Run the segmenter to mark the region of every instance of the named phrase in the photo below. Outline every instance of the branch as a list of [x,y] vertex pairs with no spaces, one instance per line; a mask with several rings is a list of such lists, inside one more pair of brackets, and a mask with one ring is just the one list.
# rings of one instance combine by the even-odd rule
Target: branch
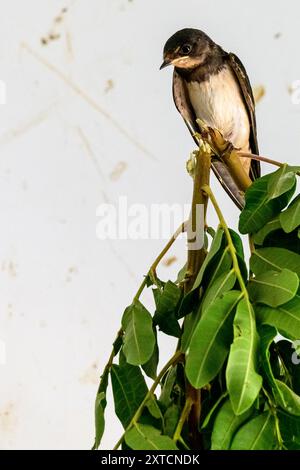
[[209,197],[213,205],[219,219],[220,224],[224,231],[228,244],[228,248],[232,258],[234,271],[237,277],[237,279],[240,285],[241,291],[245,299],[250,303],[248,292],[239,267],[238,259],[236,254],[236,250],[231,237],[229,229],[220,208],[212,191],[210,187],[206,185],[202,189]]
[[191,397],[187,397],[184,407],[177,425],[175,432],[173,436],[173,440],[176,442],[181,439],[181,434],[183,426],[189,415],[193,404],[193,401]]
[[209,127],[202,121],[197,118],[197,122],[201,131],[201,135],[203,139],[211,148],[213,153],[228,167],[230,174],[234,180],[239,189],[244,192],[250,186],[252,182],[249,176],[243,167],[238,155],[238,150],[234,148],[231,142],[224,139],[223,135],[221,134],[219,130]]
[[[283,167],[285,164],[269,158],[267,157],[260,156],[255,154],[241,152],[239,151],[237,152],[240,158],[247,158],[267,163],[274,165],[278,167]],[[300,172],[298,171],[294,173],[298,175],[299,176],[300,176]]]
[[[186,221],[179,226],[179,227],[161,252],[155,260],[151,266],[148,272],[134,297],[134,301],[139,299],[140,296],[147,284],[147,278],[150,274],[156,276],[156,269],[159,263],[164,256],[170,248],[176,239],[179,235],[181,233],[185,231]],[[115,350],[114,346],[106,364],[103,371],[102,376],[107,372],[109,372],[113,363],[113,359],[119,352]],[[115,340],[113,344],[115,344],[119,338],[123,337],[123,329],[121,328],[118,332]],[[174,354],[173,360],[180,354],[179,351]],[[155,380],[153,385],[157,385]],[[158,376],[157,381],[160,376]]]
[[[199,151],[195,154],[196,162],[194,173],[192,207],[189,222],[189,226],[192,230],[193,234],[196,233],[196,242],[197,240],[197,233],[199,229],[204,231],[208,199],[207,194],[202,191],[202,186],[209,184],[209,180],[211,163],[211,157],[212,151],[210,145],[199,139]],[[189,418],[191,434],[195,442],[200,442],[199,426],[201,410],[201,391],[194,388],[187,381],[186,386],[186,402],[173,439],[177,441],[180,437],[181,431],[185,421]],[[204,246],[198,249],[193,249],[189,244],[192,241],[188,240],[188,250],[187,268],[184,283],[184,290],[185,294],[189,292],[193,286],[197,275],[202,264],[206,256],[206,250]],[[198,218],[197,214],[201,205],[204,209],[204,214],[203,226],[197,227]]]
[[238,156],[242,158],[247,158],[253,160],[259,161],[267,163],[280,167],[282,167],[284,164],[275,160],[270,159],[266,157],[260,156],[255,154],[238,151],[237,152]]
[[163,249],[152,264],[147,274],[144,279],[135,296],[134,295],[134,300],[138,300],[143,291],[147,284],[147,278],[148,276],[152,276],[156,277],[156,271],[157,267],[162,259],[171,247],[175,241],[181,233],[185,232],[187,222],[183,222],[172,236],[171,238]]
[[[209,184],[209,180],[211,160],[211,150],[209,146],[200,142],[199,149],[195,155],[196,161],[194,176],[193,197],[189,224],[194,234],[196,230],[200,230],[197,224],[198,219],[197,214],[199,210],[199,206],[204,206],[204,220],[206,216],[208,197],[201,189],[204,185]],[[206,255],[206,251],[203,246],[199,249],[190,249],[188,244],[188,255],[186,275],[184,281],[184,285],[185,293],[189,292],[193,285],[196,277]],[[204,232],[205,219],[202,227]],[[189,239],[188,243],[192,241]]]
[[[104,368],[103,372],[101,376],[101,377],[105,375],[106,372],[110,372],[109,371],[113,363],[114,356],[115,357],[118,353],[119,352],[115,350],[115,347],[113,347],[113,348],[108,361]],[[123,336],[123,332],[122,327],[118,332],[114,341],[113,344],[114,346],[117,342],[117,340]],[[101,380],[100,382],[100,387],[101,385]]]
[[274,418],[275,424],[275,430],[278,447],[278,450],[283,450],[284,448],[283,440],[280,429],[279,421],[277,413],[277,408],[272,399],[270,395],[263,386],[262,390],[266,397],[267,398],[270,411]]
[[173,356],[166,364],[156,378],[136,412],[125,430],[123,434],[113,449],[113,450],[117,450],[121,444],[127,431],[133,426],[137,423],[147,402],[151,397],[159,384],[162,378],[168,370],[171,367],[177,364],[183,358],[183,354],[178,350]]

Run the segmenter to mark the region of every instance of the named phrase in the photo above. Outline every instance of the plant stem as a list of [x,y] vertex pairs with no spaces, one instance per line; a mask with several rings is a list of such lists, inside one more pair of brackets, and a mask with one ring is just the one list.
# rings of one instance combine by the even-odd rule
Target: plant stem
[[[198,240],[199,234],[197,231],[202,229],[204,234],[205,219],[207,207],[208,197],[201,189],[205,184],[209,184],[209,179],[211,160],[211,150],[209,146],[200,144],[199,150],[196,154],[196,162],[194,175],[193,194],[191,212],[188,226],[194,235],[196,232],[196,241]],[[185,293],[187,293],[192,287],[199,270],[206,256],[206,251],[203,246],[197,249],[191,248],[191,240],[188,240],[188,257],[187,262],[186,277],[184,285]],[[203,215],[204,215],[203,226],[198,227],[199,211],[200,206],[204,208]]]
[[248,236],[249,246],[251,254],[255,251],[255,246],[253,240],[252,234],[249,234]]
[[[202,186],[209,184],[212,151],[210,146],[201,140],[199,140],[199,151],[195,154],[196,160],[193,182],[193,194],[191,211],[188,228],[188,238],[190,229],[194,237],[196,233],[196,244],[199,240],[199,230],[203,230],[203,236],[206,219],[206,215],[208,200],[208,196],[201,190]],[[175,436],[177,440],[180,436],[181,430],[185,420],[190,416],[190,432],[195,442],[199,442],[201,437],[198,428],[201,410],[201,391],[194,388],[186,380],[186,401],[182,416],[183,422],[179,421]],[[206,256],[206,250],[204,246],[196,249],[190,244],[194,242],[188,239],[188,245],[187,267],[184,282],[184,290],[185,294],[189,292],[193,286],[200,268],[203,263]],[[199,208],[202,206],[204,210],[203,213],[204,219],[202,225],[198,226],[198,220]]]
[[[170,248],[180,233],[184,232],[185,228],[185,222],[180,225],[180,226],[173,235],[169,241],[161,252],[155,260],[151,266],[146,277],[145,277],[138,290],[134,297],[134,301],[139,299],[140,296],[146,286],[147,282],[147,276],[154,273],[160,261]],[[104,373],[111,367],[115,354],[114,347],[108,361],[104,369]],[[123,331],[124,330],[120,329],[117,334],[115,341],[123,335]]]
[[[283,167],[285,164],[272,159],[254,154],[237,151],[238,156],[242,158],[247,158],[267,163],[274,165],[278,167]],[[294,173],[298,175],[299,176],[300,176],[300,172],[298,171]]]
[[273,401],[269,394],[263,386],[262,388],[263,392],[267,398],[270,411],[274,418],[275,424],[276,436],[278,444],[278,450],[282,450],[284,446],[283,445],[283,440],[281,434],[279,423],[279,420],[277,414],[276,405],[274,405]]
[[247,158],[250,159],[267,163],[280,167],[282,167],[284,164],[280,162],[270,159],[266,157],[260,156],[255,154],[238,151],[237,153],[239,157],[243,158]]
[[202,188],[206,193],[209,197],[213,205],[219,219],[220,224],[224,231],[227,240],[228,246],[232,259],[233,264],[233,268],[237,277],[238,282],[239,282],[242,293],[245,299],[249,302],[249,298],[247,290],[239,267],[238,260],[235,247],[232,241],[232,239],[226,222],[220,208],[212,191],[210,187],[207,185]]
[[179,420],[174,434],[172,439],[176,442],[180,439],[183,426],[187,419],[190,413],[193,403],[193,401],[191,397],[187,397],[186,401]]
[[147,281],[148,273],[144,278],[135,296],[134,297],[134,301],[138,300],[147,284]]
[[140,286],[135,296],[134,297],[134,301],[139,299],[139,298],[147,284],[147,277],[151,275],[157,276],[156,275],[156,269],[158,265],[162,259],[171,247],[179,235],[185,231],[186,223],[187,222],[183,222],[178,228],[171,238],[160,253],[152,264],[148,272]]
[[234,180],[239,188],[244,192],[245,192],[252,183],[252,182],[249,176],[246,172],[242,165],[239,157],[236,150],[234,148],[231,152],[225,153],[220,157],[226,164],[229,169],[231,175]]
[[171,367],[177,364],[184,357],[181,351],[177,351],[173,356],[166,364],[162,369],[156,378],[148,392],[140,405],[137,410],[123,434],[113,449],[113,450],[117,450],[121,444],[124,438],[125,434],[133,425],[137,424],[138,419],[139,419],[146,404],[149,399],[153,394],[155,390],[159,384],[162,378],[168,370]]
[[154,272],[162,259],[171,247],[177,238],[181,233],[185,232],[186,222],[183,222],[178,228],[159,255],[151,266],[149,272]]
[[[113,346],[113,348],[107,363],[106,364],[103,371],[102,376],[108,371],[109,371],[112,365],[114,357],[115,357],[118,352],[115,352],[115,348]],[[116,336],[116,338],[113,344],[115,344],[118,339],[119,338],[123,336],[123,332],[122,327],[118,332]]]
[[191,384],[187,383],[186,394],[191,399],[192,405],[189,416],[189,420],[190,440],[191,444],[194,449],[199,449],[201,446],[201,434],[199,430],[199,426],[201,415],[201,410],[202,406],[201,399],[201,389],[194,388]]
[[[155,271],[159,263],[164,256],[170,248],[176,239],[179,235],[181,233],[185,231],[186,222],[183,222],[176,231],[151,266],[148,272],[134,297],[133,302],[139,299],[139,298],[147,284],[147,277],[150,275],[156,275]],[[112,365],[113,360],[117,353],[115,351],[114,346],[113,348],[108,361],[104,368],[102,375],[109,371]],[[176,357],[178,357],[182,354],[178,350],[173,357],[165,367],[170,367],[170,362],[172,365]],[[164,368],[159,376],[158,376],[149,392],[149,394],[153,387],[155,389],[161,377],[162,372],[164,375]],[[123,334],[123,329],[121,328],[118,332],[114,344]],[[142,402],[141,406],[144,406]],[[141,408],[141,412],[143,408],[139,407]]]

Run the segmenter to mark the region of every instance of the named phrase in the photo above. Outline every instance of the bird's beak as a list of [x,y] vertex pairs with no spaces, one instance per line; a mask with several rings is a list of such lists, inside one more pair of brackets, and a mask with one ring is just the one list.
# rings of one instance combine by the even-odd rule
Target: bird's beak
[[161,70],[166,67],[170,65],[171,65],[172,61],[170,58],[165,58],[159,69],[160,70]]

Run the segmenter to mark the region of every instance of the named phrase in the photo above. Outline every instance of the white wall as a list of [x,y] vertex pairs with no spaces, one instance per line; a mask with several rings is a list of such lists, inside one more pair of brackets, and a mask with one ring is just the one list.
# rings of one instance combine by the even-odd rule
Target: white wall
[[[188,203],[191,196],[191,181],[185,171],[185,162],[194,146],[172,103],[171,92],[171,70],[158,71],[164,42],[176,30],[188,26],[203,29],[226,49],[236,52],[244,62],[254,85],[264,85],[267,93],[257,108],[261,154],[297,163],[300,149],[300,105],[292,104],[288,88],[300,75],[299,42],[299,3],[295,0],[271,2],[257,1],[147,0],[25,0],[0,1],[0,77],[7,85],[7,103],[0,106],[0,339],[6,343],[6,363],[0,366],[0,449],[90,448],[93,440],[93,405],[99,373],[105,363],[124,308],[129,303],[150,263],[165,242],[161,240],[139,241],[99,241],[96,237],[96,208],[105,200],[116,204],[120,195],[127,195],[130,202],[149,202]],[[162,278],[172,276],[185,261],[185,245],[181,240],[171,254],[176,254],[178,260],[171,267],[161,267]],[[121,428],[108,407],[109,426],[102,445],[108,449],[117,439]],[[41,41],[53,27],[53,20],[66,5],[68,10],[54,30],[61,36],[44,46]],[[223,207],[231,225],[236,226],[237,211],[224,195]],[[163,346],[166,353],[172,349],[165,338]],[[215,225],[216,219],[212,213],[210,220]],[[116,175],[116,166],[123,171]],[[144,301],[151,299],[148,292]]]

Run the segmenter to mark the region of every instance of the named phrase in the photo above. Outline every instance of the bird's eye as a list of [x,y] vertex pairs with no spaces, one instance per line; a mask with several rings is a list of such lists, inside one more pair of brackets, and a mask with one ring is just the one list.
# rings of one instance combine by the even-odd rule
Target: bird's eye
[[180,51],[183,55],[187,55],[191,52],[192,48],[193,47],[189,44],[185,44],[181,47]]

